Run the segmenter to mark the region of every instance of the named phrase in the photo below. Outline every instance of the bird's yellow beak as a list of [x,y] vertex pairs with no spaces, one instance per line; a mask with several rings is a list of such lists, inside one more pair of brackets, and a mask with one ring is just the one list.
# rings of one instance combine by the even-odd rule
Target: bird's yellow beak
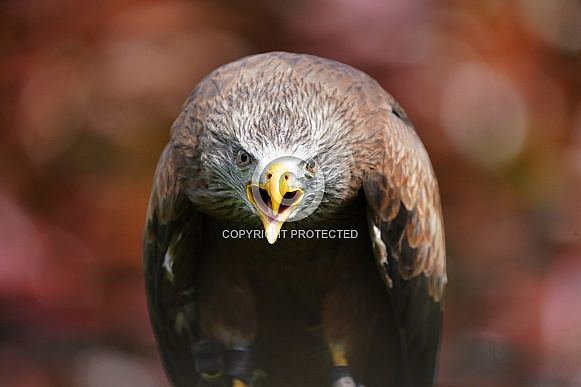
[[289,186],[291,173],[284,163],[276,163],[271,166],[266,173],[266,181],[263,185],[249,184],[247,187],[247,197],[257,211],[263,223],[268,242],[272,244],[276,242],[283,224],[296,209],[303,197],[304,193],[302,189]]

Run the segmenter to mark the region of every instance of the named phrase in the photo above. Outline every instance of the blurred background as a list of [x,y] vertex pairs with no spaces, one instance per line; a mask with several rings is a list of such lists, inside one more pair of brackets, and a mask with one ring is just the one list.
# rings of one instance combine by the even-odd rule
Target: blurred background
[[275,49],[309,53],[344,61],[374,76],[404,106],[429,152],[440,182],[447,234],[449,280],[440,371],[441,386],[580,386],[581,374],[581,3],[576,0],[447,1],[425,0],[309,0],[278,2],[274,0],[174,0],[1,0],[0,5],[0,386],[46,387],[51,386],[167,386],[151,333],[144,296],[141,263],[141,235],[153,172],[170,127],[187,95],[201,78],[217,66],[246,55]]

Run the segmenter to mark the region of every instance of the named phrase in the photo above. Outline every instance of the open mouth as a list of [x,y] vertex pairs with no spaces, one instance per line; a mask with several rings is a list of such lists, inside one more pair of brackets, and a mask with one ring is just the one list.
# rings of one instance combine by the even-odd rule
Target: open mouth
[[297,208],[302,199],[304,194],[303,190],[296,188],[288,188],[284,194],[280,195],[278,200],[271,195],[266,184],[263,188],[250,183],[247,187],[247,196],[251,203],[257,211],[263,223],[268,242],[272,244],[276,242],[278,235],[283,224]]
[[259,192],[259,196],[261,200],[257,203],[263,212],[270,218],[274,220],[279,220],[293,205],[298,203],[298,202],[302,196],[302,192],[300,190],[290,191],[286,193],[282,196],[282,200],[279,207],[277,212],[275,213],[273,209],[272,203],[272,199],[268,193],[269,192],[265,189],[257,187]]
[[286,192],[283,196],[280,204],[276,213],[273,209],[272,199],[267,190],[255,185],[251,185],[247,188],[250,191],[248,196],[252,198],[253,203],[270,221],[283,221],[288,218],[290,209],[296,207],[302,198],[303,194],[302,190],[298,189]]

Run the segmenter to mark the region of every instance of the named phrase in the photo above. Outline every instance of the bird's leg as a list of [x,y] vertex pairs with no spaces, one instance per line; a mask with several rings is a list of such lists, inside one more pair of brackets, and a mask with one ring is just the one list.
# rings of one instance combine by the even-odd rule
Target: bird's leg
[[333,363],[335,367],[344,366],[348,366],[348,363],[346,355],[345,350],[342,346],[332,346],[331,344],[331,351],[333,359]]
[[226,351],[224,366],[221,371],[232,378],[232,387],[245,387],[252,375],[253,369],[253,344],[257,331],[257,317],[253,291],[245,273],[232,257],[226,257],[222,254],[216,254],[208,264],[201,283],[200,292],[200,323],[203,336],[209,340],[219,343]]
[[330,379],[331,387],[356,387],[355,377],[349,365],[349,362],[347,358],[346,351],[344,346],[331,343],[329,343],[334,365],[329,378]]
[[372,329],[374,324],[373,305],[369,305],[370,301],[366,284],[357,270],[345,270],[345,274],[330,288],[323,301],[322,322],[325,338],[332,354],[334,368],[331,374],[331,387],[346,386],[356,386],[355,376],[362,377],[367,359]]
[[332,354],[334,367],[331,373],[330,377],[331,387],[356,387],[355,378],[349,366],[348,361],[346,355],[345,349],[341,346],[331,344],[331,352]]

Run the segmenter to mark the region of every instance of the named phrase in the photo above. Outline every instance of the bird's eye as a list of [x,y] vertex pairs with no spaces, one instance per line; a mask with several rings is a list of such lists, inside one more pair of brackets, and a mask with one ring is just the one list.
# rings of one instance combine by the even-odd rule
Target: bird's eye
[[318,166],[318,161],[314,158],[312,159],[311,159],[307,162],[306,167],[309,172],[313,173],[313,174],[317,172]]
[[248,165],[251,161],[251,157],[248,153],[243,150],[239,150],[237,156],[237,162],[238,166],[242,167]]

